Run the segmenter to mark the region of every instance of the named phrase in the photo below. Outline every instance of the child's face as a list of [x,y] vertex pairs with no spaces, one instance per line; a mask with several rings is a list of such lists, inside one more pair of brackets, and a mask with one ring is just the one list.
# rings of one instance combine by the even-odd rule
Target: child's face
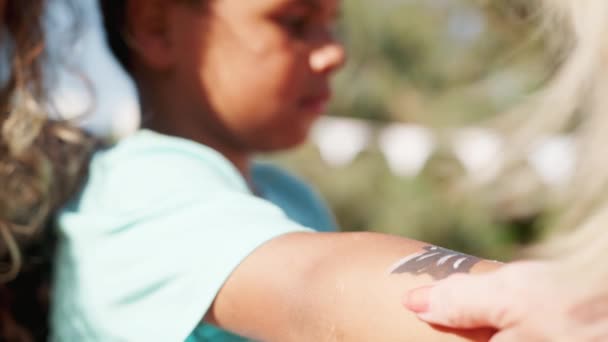
[[178,62],[173,66],[184,96],[189,96],[194,105],[201,106],[202,124],[218,127],[226,142],[251,151],[266,151],[291,147],[304,141],[312,123],[324,111],[331,94],[329,81],[332,74],[344,63],[345,55],[343,47],[333,39],[332,30],[339,9],[339,0],[214,0],[201,12],[191,11],[172,16],[172,20],[180,21],[177,26],[176,55]]

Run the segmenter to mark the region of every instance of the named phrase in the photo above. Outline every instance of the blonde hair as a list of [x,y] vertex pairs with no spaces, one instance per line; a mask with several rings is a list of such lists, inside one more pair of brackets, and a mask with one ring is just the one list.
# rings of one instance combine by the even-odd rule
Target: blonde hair
[[559,67],[547,85],[517,111],[528,115],[512,132],[511,139],[514,143],[509,156],[512,159],[537,137],[562,131],[576,124],[571,132],[577,140],[578,156],[577,166],[572,182],[565,195],[562,207],[563,213],[557,222],[557,234],[547,242],[534,250],[537,256],[559,256],[579,262],[590,261],[590,255],[600,256],[608,250],[608,235],[605,231],[608,220],[608,155],[605,151],[608,131],[608,84],[608,0],[540,0],[538,7],[544,32],[553,44],[560,59]]
[[[47,60],[43,22],[47,4],[46,0],[14,1],[3,2],[0,21],[1,48],[5,53],[2,57],[8,73],[0,84],[0,341],[30,341],[46,339],[47,323],[47,306],[45,298],[38,298],[48,286],[53,245],[50,216],[76,192],[84,178],[89,158],[96,144],[95,140],[68,122],[49,119],[50,107],[46,97],[44,64]],[[17,315],[27,309],[27,315]]]

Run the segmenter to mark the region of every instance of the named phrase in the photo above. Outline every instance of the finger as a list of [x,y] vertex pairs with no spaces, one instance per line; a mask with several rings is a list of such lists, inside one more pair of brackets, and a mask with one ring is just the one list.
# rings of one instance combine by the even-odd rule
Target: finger
[[459,275],[448,278],[431,287],[424,287],[410,291],[404,303],[407,308],[417,313],[420,318],[429,323],[455,328],[467,329],[484,327],[501,328],[506,306],[503,305],[506,294],[497,276],[492,274],[484,275]]

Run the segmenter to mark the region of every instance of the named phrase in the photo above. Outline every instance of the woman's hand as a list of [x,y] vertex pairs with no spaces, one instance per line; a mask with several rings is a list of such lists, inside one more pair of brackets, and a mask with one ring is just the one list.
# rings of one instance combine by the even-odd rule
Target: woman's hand
[[[566,271],[563,264],[556,262],[521,262],[511,264],[491,273],[475,275],[455,275],[433,285],[411,290],[404,299],[405,306],[418,314],[419,318],[429,323],[451,328],[467,329],[485,327],[497,329],[497,333],[491,338],[490,342],[523,341],[575,341],[579,342],[592,341],[608,341],[608,288],[601,284],[591,284],[583,280],[586,272],[594,272],[592,268]],[[582,277],[573,279],[578,274]]]

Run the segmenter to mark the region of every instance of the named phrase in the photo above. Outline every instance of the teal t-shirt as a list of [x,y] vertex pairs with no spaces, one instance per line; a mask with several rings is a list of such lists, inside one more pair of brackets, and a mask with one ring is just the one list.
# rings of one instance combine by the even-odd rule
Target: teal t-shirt
[[112,147],[96,153],[90,165],[89,176],[82,193],[58,214],[59,240],[52,293],[51,338],[55,341],[210,341],[217,342],[240,341],[240,338],[200,322],[229,274],[256,248],[275,237],[291,232],[316,230],[335,231],[335,224],[329,212],[317,195],[301,181],[276,168],[266,165],[256,165],[252,171],[254,187],[259,196],[254,196],[236,169],[221,155],[208,147],[186,140],[143,130]]

